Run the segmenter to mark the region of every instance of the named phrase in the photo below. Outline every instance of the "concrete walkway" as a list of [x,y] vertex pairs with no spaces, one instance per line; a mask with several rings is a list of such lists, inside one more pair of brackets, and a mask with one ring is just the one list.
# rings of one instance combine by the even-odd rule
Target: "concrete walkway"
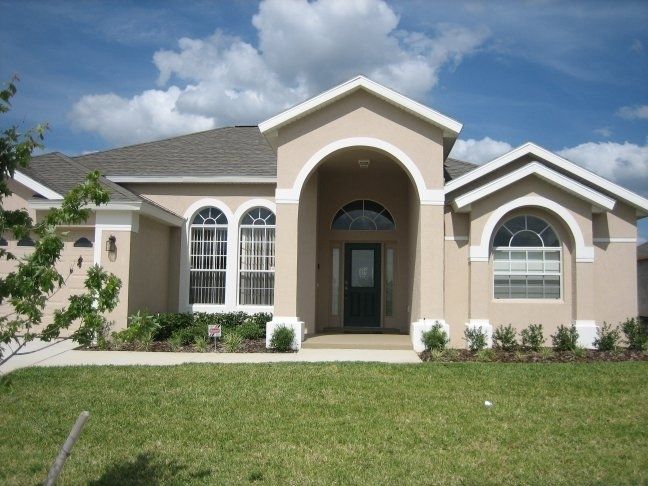
[[[16,356],[0,367],[0,374],[5,374],[15,369],[34,366],[118,365],[175,365],[187,363],[263,363],[286,362],[371,362],[394,363],[421,363],[418,355],[411,350],[334,349],[303,349],[295,353],[178,353],[156,352],[104,351],[86,351],[72,349],[77,345],[70,341],[63,341],[24,356]],[[30,350],[41,348],[48,343],[30,342]]]

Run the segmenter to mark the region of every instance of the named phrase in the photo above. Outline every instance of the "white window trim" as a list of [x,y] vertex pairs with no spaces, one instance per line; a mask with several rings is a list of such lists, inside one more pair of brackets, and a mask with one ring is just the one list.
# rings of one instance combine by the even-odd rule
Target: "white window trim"
[[[250,313],[263,312],[274,312],[274,306],[269,306],[251,305],[240,304],[239,287],[240,281],[239,277],[240,271],[240,230],[241,226],[240,222],[244,215],[251,209],[258,207],[263,207],[273,212],[276,221],[277,215],[275,203],[267,199],[255,198],[246,201],[239,206],[234,214],[234,219],[236,230],[236,237],[231,239],[235,241],[236,246],[233,254],[236,256],[234,264],[233,278],[234,282],[232,286],[234,290],[234,301],[233,308]],[[275,263],[276,261],[276,222],[275,224]],[[275,290],[276,288],[276,266],[275,268]]]

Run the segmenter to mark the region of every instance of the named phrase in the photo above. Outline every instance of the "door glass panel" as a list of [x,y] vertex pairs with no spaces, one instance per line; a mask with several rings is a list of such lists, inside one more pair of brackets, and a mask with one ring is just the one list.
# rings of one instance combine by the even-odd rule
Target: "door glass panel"
[[385,279],[385,316],[393,316],[393,298],[394,266],[394,249],[388,247],[386,254],[385,268],[386,272]]
[[331,312],[333,316],[337,316],[339,309],[339,289],[340,257],[340,252],[339,248],[334,248],[332,251],[332,285]]
[[374,250],[351,250],[351,283],[352,287],[374,287]]

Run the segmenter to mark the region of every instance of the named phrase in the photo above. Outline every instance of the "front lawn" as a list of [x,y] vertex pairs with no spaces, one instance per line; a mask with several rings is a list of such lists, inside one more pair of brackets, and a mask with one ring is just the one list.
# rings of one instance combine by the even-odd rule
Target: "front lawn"
[[[47,470],[80,411],[88,409],[92,415],[64,469],[60,484],[243,483],[253,482],[305,484],[487,484],[639,484],[648,482],[648,363],[642,362],[583,364],[433,364],[411,365],[355,364],[192,365],[172,367],[111,367],[33,368],[11,373],[0,385],[0,484],[33,484],[43,480]],[[493,408],[484,408],[485,399],[493,402]]]

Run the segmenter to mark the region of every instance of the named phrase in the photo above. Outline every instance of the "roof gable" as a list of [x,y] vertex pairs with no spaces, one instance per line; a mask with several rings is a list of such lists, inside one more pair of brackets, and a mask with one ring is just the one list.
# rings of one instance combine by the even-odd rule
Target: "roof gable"
[[364,90],[397,107],[440,128],[443,132],[444,138],[456,138],[462,128],[462,124],[457,121],[380,84],[360,75],[272,117],[259,124],[259,129],[267,138],[271,139],[278,129],[322,108],[359,90]]
[[567,173],[586,181],[636,208],[638,217],[648,216],[648,199],[641,196],[610,181],[554,153],[535,144],[528,142],[489,162],[445,184],[445,193],[447,194],[460,188],[480,178],[512,163],[527,155],[535,156],[560,169]]

